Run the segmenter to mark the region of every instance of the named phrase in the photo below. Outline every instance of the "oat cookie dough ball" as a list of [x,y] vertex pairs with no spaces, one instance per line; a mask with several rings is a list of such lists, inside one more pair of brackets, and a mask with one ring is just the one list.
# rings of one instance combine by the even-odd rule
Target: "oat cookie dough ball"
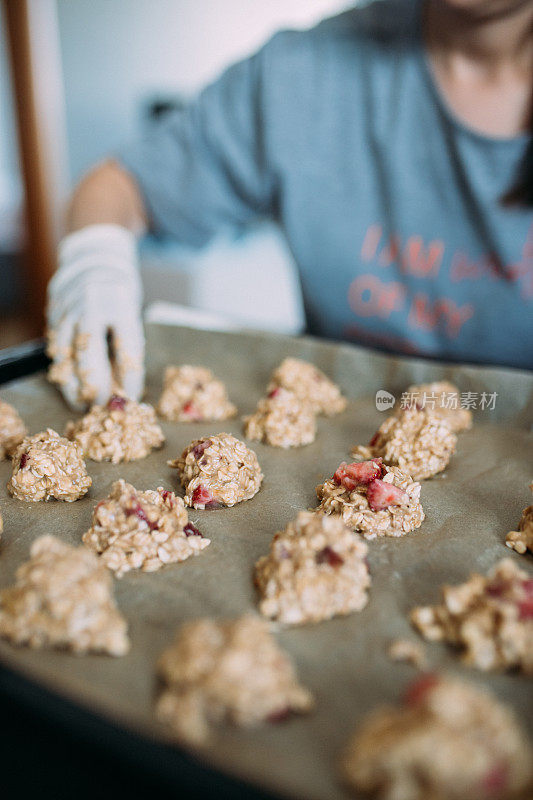
[[268,391],[272,391],[277,385],[292,391],[301,399],[310,403],[317,414],[332,416],[341,412],[346,408],[347,400],[342,395],[339,387],[335,384],[320,370],[310,363],[296,358],[286,358],[277,369],[273,372],[269,386]]
[[465,583],[454,586],[446,585],[442,587],[443,601],[441,605],[415,607],[411,613],[411,622],[424,638],[430,641],[446,641],[458,648],[462,653],[462,660],[468,665],[484,671],[517,669],[527,674],[533,674],[533,578],[520,568],[510,559],[503,559],[485,576],[475,573]]
[[352,455],[357,458],[366,459],[381,457],[386,464],[399,467],[401,471],[409,475],[415,480],[421,480],[431,477],[445,469],[456,448],[457,437],[447,425],[434,418],[427,410],[413,408],[402,410],[386,419],[371,440],[368,446],[357,446],[352,451]]
[[240,502],[251,499],[259,490],[263,476],[255,453],[242,442],[229,433],[222,433],[193,441],[183,452],[179,458],[168,462],[169,466],[177,469],[181,483],[185,490],[185,504],[196,509],[214,509],[226,506],[232,506]]
[[164,442],[164,435],[156,419],[155,411],[151,405],[134,401],[119,395],[113,395],[105,406],[95,405],[86,415],[76,422],[68,422],[66,429],[66,435],[69,439],[77,441],[81,446],[85,456],[95,461],[110,461],[114,464],[142,459],[149,455],[152,449],[161,447]]
[[11,478],[7,486],[8,492],[17,499],[33,502],[54,499],[70,502],[76,501],[85,495],[93,482],[87,472],[81,448],[77,442],[72,442],[50,429],[25,438],[13,454],[13,469]]
[[448,426],[451,431],[458,433],[472,428],[473,416],[469,409],[461,407],[461,395],[458,388],[449,381],[440,381],[430,383],[410,386],[407,391],[417,406],[426,410],[432,417]]
[[163,387],[163,391],[158,404],[158,413],[164,418],[171,421],[187,422],[210,421],[224,420],[236,416],[237,408],[229,401],[225,386],[221,381],[216,379],[212,372],[207,368],[185,365],[180,367],[168,366],[165,371]]
[[9,404],[0,400],[0,461],[10,457],[27,434],[27,430],[23,422],[15,408]]
[[[510,548],[521,554],[525,554],[528,550],[533,553],[533,504],[524,509],[517,531],[512,531],[507,534],[505,545]],[[529,487],[533,492],[533,482]]]
[[340,515],[347,526],[363,534],[366,539],[373,539],[380,536],[400,537],[419,527],[425,517],[420,500],[421,486],[397,468],[385,465],[380,458],[350,464],[342,463],[332,477],[315,488],[320,503],[317,510],[325,514]]
[[245,616],[235,620],[221,621],[202,619],[184,625],[178,633],[176,640],[160,657],[158,665],[159,675],[165,685],[157,705],[158,718],[171,726],[179,739],[191,745],[203,744],[209,738],[211,725],[227,723],[242,727],[252,727],[264,722],[280,722],[293,713],[308,712],[314,703],[311,694],[298,683],[294,668],[289,658],[279,647],[270,632],[268,623],[254,616]]
[[355,536],[341,518],[303,511],[284,530],[276,533],[272,541],[269,554],[260,558],[255,566],[255,582],[261,595],[260,611],[265,616],[286,624],[297,624],[320,621],[362,610],[368,602],[368,591],[371,581],[366,561],[367,545]]
[[278,386],[270,391],[267,397],[260,400],[255,413],[245,419],[244,433],[246,437],[253,440],[261,441],[273,446],[284,448],[303,446],[314,441],[316,433],[316,417],[313,408],[306,400],[302,400],[293,392]]
[[153,572],[168,564],[180,562],[198,554],[210,544],[210,540],[204,537],[190,521],[182,499],[161,487],[156,490],[138,491],[130,484],[121,479],[113,483],[110,493],[106,499],[99,502],[93,511],[92,526],[82,537],[84,543],[99,554],[104,564],[119,578],[132,569],[141,569],[146,572]]
[[424,675],[408,688],[402,706],[384,706],[371,713],[351,738],[342,760],[342,771],[346,783],[357,792],[379,800],[510,800],[524,799],[532,778],[532,749],[525,730],[521,727],[512,709],[502,703],[489,691],[457,679]]
[[95,652],[121,656],[129,650],[126,621],[117,608],[113,596],[111,574],[92,552],[84,546],[73,547],[52,536],[42,536],[33,543],[30,552],[30,559],[17,569],[15,585],[0,592],[0,636],[18,645],[27,645],[33,648],[52,647],[70,650],[77,654]]

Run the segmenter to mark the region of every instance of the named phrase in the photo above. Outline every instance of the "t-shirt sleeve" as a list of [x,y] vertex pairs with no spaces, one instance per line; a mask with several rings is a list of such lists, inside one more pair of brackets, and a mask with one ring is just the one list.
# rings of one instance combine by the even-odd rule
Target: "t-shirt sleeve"
[[166,114],[138,143],[115,155],[116,159],[134,176],[141,190],[148,212],[152,232],[172,236],[191,246],[203,246],[226,227],[241,228],[255,217],[272,215],[274,199],[274,180],[269,167],[264,145],[264,128],[265,124],[263,55],[262,51],[231,67],[184,109]]

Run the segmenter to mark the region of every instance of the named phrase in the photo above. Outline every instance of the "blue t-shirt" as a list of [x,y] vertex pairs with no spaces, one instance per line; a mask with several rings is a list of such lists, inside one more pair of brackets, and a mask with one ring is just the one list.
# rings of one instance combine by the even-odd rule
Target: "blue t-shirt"
[[310,31],[285,31],[274,36],[257,54],[230,68],[183,111],[168,114],[145,139],[118,157],[140,184],[155,232],[169,234],[190,245],[204,245],[225,226],[244,226],[254,218],[267,215],[279,220],[299,269],[309,332],[327,337],[351,340],[400,352],[478,362],[488,362],[533,368],[533,210],[503,207],[499,199],[513,182],[529,138],[496,139],[475,132],[456,119],[439,93],[425,55],[421,32],[421,3],[416,0],[377,0],[325,21]]

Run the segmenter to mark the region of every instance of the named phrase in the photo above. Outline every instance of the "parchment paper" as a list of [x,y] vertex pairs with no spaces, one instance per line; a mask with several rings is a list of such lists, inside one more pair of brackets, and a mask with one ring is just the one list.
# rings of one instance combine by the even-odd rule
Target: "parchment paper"
[[[128,656],[116,659],[102,656],[78,657],[59,652],[18,649],[0,641],[0,660],[28,677],[102,715],[152,739],[168,741],[167,731],[156,723],[152,713],[155,684],[152,666],[180,623],[202,615],[230,616],[253,610],[257,601],[251,578],[254,561],[267,550],[272,536],[303,508],[315,506],[314,487],[348,457],[352,444],[366,443],[384,417],[375,407],[374,392],[384,388],[399,396],[410,382],[449,377],[464,391],[498,393],[494,411],[478,411],[473,430],[460,435],[458,451],[444,475],[423,483],[422,500],[427,517],[421,528],[402,539],[386,539],[368,543],[372,582],[369,606],[362,612],[327,622],[280,631],[278,639],[295,660],[301,680],[317,696],[314,714],[247,732],[224,728],[198,758],[278,795],[309,800],[344,798],[348,795],[337,779],[337,756],[357,723],[378,703],[397,701],[406,682],[416,674],[412,667],[390,662],[385,651],[395,636],[415,636],[406,618],[413,605],[439,601],[441,583],[463,581],[471,571],[483,571],[507,555],[533,574],[533,557],[516,555],[504,546],[506,532],[516,527],[523,508],[531,501],[528,485],[533,477],[533,375],[522,372],[469,367],[451,368],[411,359],[395,359],[351,346],[262,334],[224,334],[154,326],[148,332],[148,401],[157,402],[165,364],[193,363],[210,367],[226,384],[242,415],[252,412],[272,370],[287,354],[309,359],[337,381],[350,399],[347,411],[331,420],[320,418],[315,444],[288,452],[253,443],[266,478],[258,496],[229,510],[191,512],[191,519],[213,542],[199,557],[152,574],[130,573],[115,583],[117,602],[129,621],[132,649]],[[16,567],[27,558],[31,542],[44,533],[53,533],[74,544],[89,526],[93,505],[106,495],[112,482],[122,476],[141,490],[162,485],[176,490],[176,473],[165,465],[194,438],[227,430],[242,438],[242,421],[238,419],[220,424],[163,423],[167,445],[141,462],[115,466],[87,461],[94,483],[88,496],[75,503],[24,503],[6,496],[9,463],[0,464],[0,509],[5,521],[0,545],[0,587],[12,584]],[[33,433],[49,426],[61,432],[71,415],[56,392],[40,374],[2,387],[0,396],[17,407]],[[533,681],[514,674],[488,676],[463,667],[447,645],[427,645],[431,663],[493,688],[500,698],[514,705],[522,720],[532,728]]]

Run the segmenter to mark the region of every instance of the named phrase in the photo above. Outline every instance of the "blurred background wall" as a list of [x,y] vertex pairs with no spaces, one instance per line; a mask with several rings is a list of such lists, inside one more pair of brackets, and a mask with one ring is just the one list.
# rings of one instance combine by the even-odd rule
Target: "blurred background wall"
[[[70,186],[95,162],[135,136],[149,120],[150,109],[161,102],[186,100],[234,61],[253,52],[276,30],[286,27],[307,27],[351,4],[342,0],[132,0],[29,0],[50,6],[50,18],[58,33],[39,36],[39,58],[46,59],[46,47],[59,49],[66,143],[54,157],[61,160]],[[191,253],[174,242],[147,241],[143,243],[142,258],[148,302],[161,299],[216,312],[222,296],[228,316],[246,324],[297,332],[302,326],[302,313],[294,269],[282,237],[273,226],[259,225],[237,241],[223,239],[201,253]],[[3,319],[0,344],[5,343],[6,319],[16,311],[24,294],[15,264],[8,265],[7,251],[21,246],[18,225],[21,188],[13,111],[12,92],[6,49],[5,18],[2,14],[0,22],[0,214],[6,225],[0,227],[0,313]],[[15,237],[8,247],[9,236]]]

